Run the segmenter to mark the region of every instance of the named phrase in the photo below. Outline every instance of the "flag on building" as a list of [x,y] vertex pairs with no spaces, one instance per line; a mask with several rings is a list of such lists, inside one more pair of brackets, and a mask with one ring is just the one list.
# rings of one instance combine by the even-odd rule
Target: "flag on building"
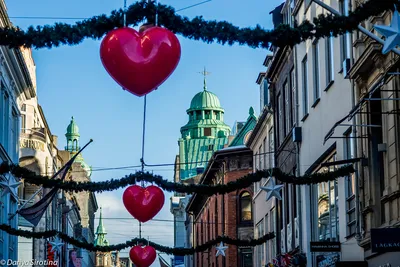
[[[25,208],[21,209],[16,212],[28,221],[35,226],[37,226],[47,208],[57,194],[58,188],[54,188],[45,195],[45,196],[32,206]],[[92,141],[92,140],[88,143],[71,158],[51,179],[59,179],[64,180],[68,172],[76,158]]]

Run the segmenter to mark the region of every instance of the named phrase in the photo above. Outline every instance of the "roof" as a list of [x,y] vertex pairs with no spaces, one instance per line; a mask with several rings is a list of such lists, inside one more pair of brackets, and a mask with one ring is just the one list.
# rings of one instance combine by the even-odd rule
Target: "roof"
[[207,110],[205,109],[218,110],[223,111],[219,100],[217,96],[213,93],[205,89],[203,91],[196,94],[191,101],[190,107],[187,111],[187,112],[195,110]]
[[251,146],[251,145],[258,133],[261,128],[262,125],[266,119],[268,114],[272,114],[272,112],[268,107],[264,107],[263,111],[256,124],[251,134],[248,139],[247,138],[245,145],[249,147]]
[[74,116],[73,118],[72,116],[70,124],[68,125],[67,130],[66,136],[78,136],[78,137],[80,136],[79,132],[79,128],[74,120]]
[[[227,137],[221,138],[213,138],[191,139],[180,139],[180,146],[184,146],[179,150],[184,153],[180,155],[180,179],[184,180],[188,179],[197,175],[197,167],[202,166],[205,168],[208,162],[214,151],[223,148],[228,141]],[[187,162],[189,164],[183,164]]]
[[245,124],[241,129],[236,135],[235,137],[229,145],[231,147],[236,146],[243,145],[246,143],[246,139],[248,139],[249,135],[254,128],[257,122],[257,119],[254,114],[254,109],[251,107],[250,106],[249,112],[249,116]]

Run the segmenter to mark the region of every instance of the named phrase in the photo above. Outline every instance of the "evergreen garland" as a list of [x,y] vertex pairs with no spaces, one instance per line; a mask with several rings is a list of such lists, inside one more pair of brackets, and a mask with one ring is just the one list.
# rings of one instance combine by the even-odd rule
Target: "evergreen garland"
[[278,168],[257,171],[244,176],[234,181],[224,184],[209,185],[203,184],[184,184],[172,182],[164,179],[160,176],[147,172],[137,172],[126,176],[120,179],[112,179],[107,181],[97,182],[87,182],[65,181],[57,179],[49,179],[49,177],[38,175],[30,170],[20,166],[3,162],[0,166],[0,175],[10,171],[14,176],[23,178],[26,183],[37,185],[41,185],[46,188],[57,188],[73,192],[89,191],[94,192],[112,191],[121,188],[143,181],[150,183],[154,183],[166,191],[192,194],[195,193],[208,196],[219,194],[224,194],[248,187],[252,184],[261,180],[262,178],[272,176],[284,183],[299,185],[304,185],[315,184],[323,182],[332,181],[338,178],[347,176],[355,171],[353,165],[347,165],[330,172],[309,174],[304,176],[297,177],[294,175],[284,173]]
[[76,239],[58,231],[54,230],[39,232],[35,232],[17,229],[5,224],[0,224],[0,230],[4,231],[11,235],[29,238],[33,238],[38,239],[54,237],[58,235],[63,241],[76,247],[85,249],[89,251],[107,252],[112,251],[119,251],[140,244],[149,245],[158,251],[163,253],[183,256],[186,255],[191,255],[197,252],[203,252],[207,250],[221,242],[232,245],[239,246],[248,246],[252,247],[263,244],[267,241],[272,239],[275,237],[275,233],[269,233],[257,239],[241,240],[223,236],[219,236],[215,239],[198,246],[190,248],[170,247],[164,246],[154,242],[141,238],[136,238],[117,245],[101,246],[96,246],[93,244]]
[[[214,42],[231,45],[236,43],[254,48],[268,48],[272,45],[280,47],[288,45],[292,46],[312,38],[320,38],[339,35],[356,30],[359,24],[370,17],[375,16],[398,5],[398,0],[370,0],[358,7],[347,16],[337,16],[332,14],[320,15],[311,22],[307,20],[292,28],[285,24],[278,25],[274,30],[264,30],[258,25],[253,28],[240,28],[225,21],[206,21],[201,16],[191,19],[175,14],[174,8],[160,4],[149,3],[143,1],[132,4],[127,10],[127,25],[136,26],[145,19],[150,22],[154,22],[155,13],[157,8],[159,25],[168,29],[189,39],[198,40],[208,43]],[[99,39],[108,32],[123,25],[123,9],[112,11],[110,16],[100,15],[71,25],[63,23],[56,23],[52,26],[47,25],[35,27],[31,26],[25,31],[15,27],[7,27],[0,29],[0,44],[14,48],[22,46],[35,48],[56,47],[63,44],[76,45],[80,43],[86,38]]]

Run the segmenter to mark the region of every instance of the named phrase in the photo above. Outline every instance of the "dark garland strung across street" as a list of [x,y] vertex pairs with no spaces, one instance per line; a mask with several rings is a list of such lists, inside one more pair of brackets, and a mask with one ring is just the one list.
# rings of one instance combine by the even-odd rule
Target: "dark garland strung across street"
[[11,235],[19,236],[27,238],[33,238],[37,239],[48,238],[57,236],[65,242],[70,244],[76,247],[85,249],[89,251],[97,251],[101,252],[118,251],[141,244],[147,245],[148,244],[158,251],[164,253],[182,256],[187,255],[192,255],[197,252],[203,252],[207,250],[221,242],[232,245],[239,246],[247,246],[254,247],[263,244],[267,241],[273,239],[276,235],[273,233],[269,233],[257,239],[245,240],[234,239],[226,236],[219,236],[215,239],[198,246],[190,248],[181,248],[177,247],[175,248],[164,246],[142,238],[135,238],[124,243],[106,246],[96,246],[91,243],[83,242],[58,231],[53,230],[41,232],[35,232],[24,230],[15,229],[5,224],[0,224],[0,230],[4,231]]
[[[392,9],[399,4],[397,0],[370,0],[358,7],[347,16],[338,16],[330,14],[317,16],[312,22],[306,20],[293,28],[283,23],[273,30],[264,30],[258,25],[253,28],[240,28],[225,21],[206,21],[201,16],[191,19],[177,15],[172,7],[160,4],[149,3],[143,1],[132,4],[127,11],[127,25],[136,26],[146,19],[154,22],[156,7],[158,15],[158,24],[189,39],[200,40],[207,43],[217,42],[221,44],[232,44],[236,43],[254,48],[268,48],[272,46],[291,46],[313,38],[317,39],[330,36],[336,36],[356,30],[359,24],[370,17],[378,15],[387,10]],[[123,26],[123,9],[112,11],[110,16],[100,15],[71,25],[63,23],[57,23],[52,26],[47,25],[34,27],[30,26],[26,31],[13,27],[0,28],[0,45],[8,46],[14,48],[23,46],[37,48],[49,48],[61,45],[76,45],[80,43],[86,38],[99,39],[109,31]]]
[[143,181],[156,184],[163,189],[170,192],[188,193],[190,194],[195,193],[209,196],[219,194],[225,194],[240,189],[249,187],[252,183],[260,181],[262,178],[272,176],[284,183],[299,185],[304,185],[315,184],[323,182],[332,181],[338,178],[347,176],[355,171],[353,165],[347,165],[330,172],[309,174],[304,176],[297,177],[294,175],[283,173],[280,169],[276,168],[259,171],[244,176],[234,181],[224,184],[209,185],[201,184],[191,184],[187,185],[168,181],[157,175],[147,172],[138,172],[126,176],[120,179],[112,179],[107,181],[97,182],[87,182],[63,181],[54,179],[50,179],[46,176],[37,175],[33,171],[17,165],[10,165],[4,162],[0,166],[0,175],[10,171],[14,176],[22,178],[27,183],[37,185],[41,185],[46,188],[58,188],[63,190],[76,192],[87,191],[96,192],[111,191],[131,185]]

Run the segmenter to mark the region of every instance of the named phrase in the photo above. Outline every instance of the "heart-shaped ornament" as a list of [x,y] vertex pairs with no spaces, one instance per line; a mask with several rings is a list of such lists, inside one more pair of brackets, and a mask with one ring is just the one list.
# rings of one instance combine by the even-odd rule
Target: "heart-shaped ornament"
[[126,189],[123,195],[123,201],[126,208],[131,215],[139,221],[143,223],[149,221],[160,211],[164,204],[165,199],[163,191],[159,187],[151,185],[145,188],[136,185],[132,185]]
[[170,76],[177,66],[179,62],[181,54],[181,49],[179,41],[173,33],[166,29],[159,27],[152,27],[140,32],[128,27],[122,27],[114,30],[108,33],[102,41],[100,49],[100,54],[103,65],[112,78],[122,87],[132,93],[138,96],[142,96],[148,94],[159,86]]
[[134,246],[136,247],[132,247],[129,253],[130,258],[135,265],[135,266],[140,267],[148,267],[155,261],[156,257],[156,252],[154,248],[150,246],[140,247],[142,246]]

